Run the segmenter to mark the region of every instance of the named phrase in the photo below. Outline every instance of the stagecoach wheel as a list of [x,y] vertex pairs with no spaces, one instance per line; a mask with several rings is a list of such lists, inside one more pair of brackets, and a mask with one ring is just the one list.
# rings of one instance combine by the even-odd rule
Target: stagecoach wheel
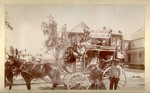
[[[126,75],[124,70],[122,68],[122,70],[119,82],[118,83],[118,89],[120,89],[126,85]],[[109,89],[109,83],[110,85],[109,76],[109,72],[107,68],[103,73],[103,81],[105,85],[106,89]]]
[[103,82],[107,90],[108,88],[109,90],[109,82],[110,84],[109,77],[109,73],[108,69],[105,69],[103,73]]
[[122,70],[119,82],[118,83],[118,89],[120,89],[126,85],[126,75],[124,70],[122,68]]
[[70,78],[69,78],[67,82],[67,86],[68,90],[88,90],[88,89],[90,85],[90,83],[88,77],[86,75],[79,73],[76,73],[72,74]]
[[72,75],[68,73],[66,74],[65,74],[63,78],[64,86],[67,87],[67,82],[68,80],[71,76]]

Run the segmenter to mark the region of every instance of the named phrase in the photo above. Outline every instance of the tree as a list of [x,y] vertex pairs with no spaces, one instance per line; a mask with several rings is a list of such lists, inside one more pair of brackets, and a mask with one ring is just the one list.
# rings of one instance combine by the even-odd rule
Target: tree
[[67,32],[66,33],[67,29],[67,25],[65,24],[64,24],[61,29],[61,42],[64,49],[68,47],[68,43]]
[[10,23],[8,19],[7,13],[6,12],[5,19],[5,26],[11,30],[13,30],[13,28],[10,24]]
[[55,50],[52,52],[54,52],[54,56],[56,61],[58,61],[58,60],[60,53],[61,49],[62,51],[62,43],[60,39],[59,38],[58,32],[57,29],[57,23],[54,19],[54,17],[50,15],[49,17],[48,15],[48,22],[42,22],[42,23],[41,27],[43,32],[45,36],[47,36],[46,40],[45,41],[45,47],[47,51],[46,52],[46,53],[51,50]]

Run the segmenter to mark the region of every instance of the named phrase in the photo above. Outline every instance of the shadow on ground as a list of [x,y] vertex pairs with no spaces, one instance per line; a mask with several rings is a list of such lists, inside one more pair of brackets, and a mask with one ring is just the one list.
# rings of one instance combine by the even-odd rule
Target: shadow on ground
[[56,88],[52,89],[52,87],[50,86],[43,86],[45,87],[40,87],[37,89],[44,90],[66,90],[68,89],[64,86],[59,86]]

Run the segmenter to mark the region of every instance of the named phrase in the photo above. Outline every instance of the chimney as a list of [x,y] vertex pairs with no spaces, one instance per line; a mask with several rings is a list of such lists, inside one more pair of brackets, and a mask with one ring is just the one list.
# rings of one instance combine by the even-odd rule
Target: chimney
[[103,30],[106,30],[106,26],[105,27],[104,25]]
[[117,32],[121,34],[123,32],[121,30],[117,30],[119,31]]
[[64,24],[65,29],[67,26],[67,24]]
[[109,33],[112,33],[112,29],[111,28]]

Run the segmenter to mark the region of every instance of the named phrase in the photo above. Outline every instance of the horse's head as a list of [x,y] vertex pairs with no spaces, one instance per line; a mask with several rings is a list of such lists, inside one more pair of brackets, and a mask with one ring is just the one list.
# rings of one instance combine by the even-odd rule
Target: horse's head
[[15,62],[14,57],[10,55],[9,56],[7,59],[6,63],[9,65],[13,65]]
[[23,61],[13,56],[9,56],[5,64],[5,69],[6,73],[5,71],[6,75],[6,77],[9,73],[13,73],[10,75],[14,75],[12,76],[17,75],[21,72],[21,70],[24,65],[23,66],[24,62]]
[[7,65],[12,66],[20,67],[24,62],[20,59],[17,58],[13,56],[9,56],[6,62]]

